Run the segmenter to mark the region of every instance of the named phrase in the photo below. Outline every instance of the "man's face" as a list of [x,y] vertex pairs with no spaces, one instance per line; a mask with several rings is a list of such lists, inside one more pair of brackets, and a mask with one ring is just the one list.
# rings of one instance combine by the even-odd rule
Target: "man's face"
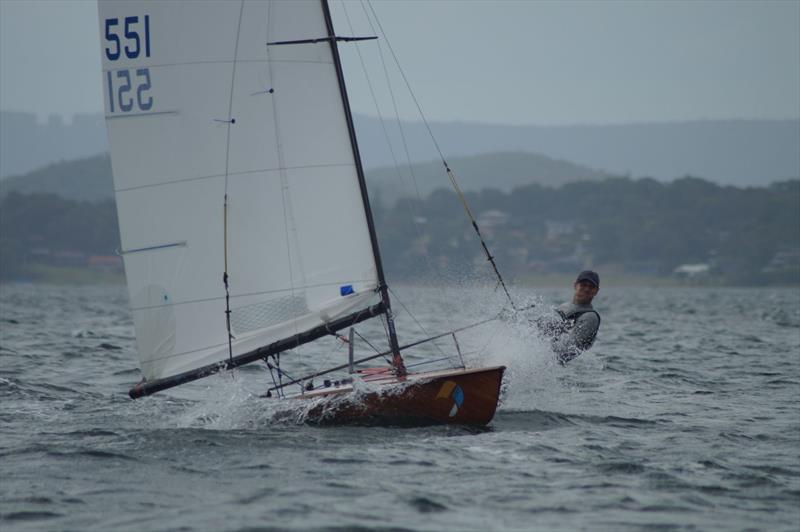
[[582,281],[574,283],[574,288],[575,290],[573,300],[574,303],[580,305],[585,305],[590,303],[597,294],[599,289],[591,283],[587,281]]

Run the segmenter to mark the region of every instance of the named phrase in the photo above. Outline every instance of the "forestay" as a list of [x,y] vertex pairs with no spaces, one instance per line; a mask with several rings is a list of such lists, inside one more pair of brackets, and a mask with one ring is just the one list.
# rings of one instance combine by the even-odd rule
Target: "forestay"
[[328,35],[320,2],[243,1],[159,2],[100,0],[99,15],[106,115],[124,260],[142,371],[147,380],[167,377],[229,358],[223,273],[228,263],[233,356],[321,325],[327,321],[367,306],[378,288],[378,275],[330,44],[324,40],[314,44],[267,46],[267,42],[320,38]]

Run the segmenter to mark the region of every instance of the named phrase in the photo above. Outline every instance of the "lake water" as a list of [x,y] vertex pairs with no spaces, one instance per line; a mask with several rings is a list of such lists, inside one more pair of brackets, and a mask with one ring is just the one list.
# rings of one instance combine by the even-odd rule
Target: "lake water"
[[[127,397],[128,387],[139,380],[135,343],[126,292],[122,287],[61,287],[14,284],[0,286],[0,527],[3,531],[214,530],[576,530],[800,530],[800,291],[796,289],[604,288],[595,303],[604,318],[595,348],[564,368],[555,364],[545,341],[537,337],[523,319],[491,323],[458,336],[465,356],[471,363],[507,365],[504,399],[492,424],[485,429],[451,426],[418,428],[309,426],[275,414],[284,403],[257,398],[270,380],[264,367],[254,366],[134,402]],[[400,286],[395,292],[431,334],[491,315],[500,308],[496,296],[483,290]],[[283,356],[296,373],[346,360],[333,338]],[[521,303],[539,302],[539,310],[569,297],[567,291],[518,289],[513,293]],[[455,353],[451,341],[409,355],[409,363]],[[398,303],[401,342],[424,335]],[[358,330],[379,342],[381,326],[377,323],[359,325]],[[362,342],[359,353],[372,353]]]

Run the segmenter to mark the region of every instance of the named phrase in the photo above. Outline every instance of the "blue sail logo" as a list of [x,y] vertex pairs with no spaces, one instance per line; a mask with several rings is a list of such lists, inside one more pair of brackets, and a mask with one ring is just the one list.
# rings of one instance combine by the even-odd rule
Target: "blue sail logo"
[[464,399],[464,394],[462,388],[454,382],[449,380],[444,382],[435,399],[445,398],[443,399],[452,398],[454,402],[453,406],[450,411],[449,417],[454,417],[463,403]]

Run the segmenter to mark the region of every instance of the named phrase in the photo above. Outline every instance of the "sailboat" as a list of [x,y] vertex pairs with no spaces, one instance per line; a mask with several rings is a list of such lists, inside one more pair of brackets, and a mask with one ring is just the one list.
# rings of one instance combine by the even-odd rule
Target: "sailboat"
[[[236,1],[178,2],[98,1],[105,108],[123,256],[143,380],[128,392],[135,399],[253,362],[265,362],[277,380],[264,399],[310,401],[309,419],[325,422],[490,423],[497,407],[504,367],[468,368],[463,366],[428,372],[408,372],[403,357],[404,350],[443,335],[401,345],[398,339],[338,50],[339,42],[362,39],[336,35],[327,1]],[[389,340],[385,352],[359,359],[353,355],[351,332],[347,378],[318,382],[323,370],[299,379],[288,379],[279,362],[299,346],[344,332],[367,319],[383,319]],[[386,367],[358,369],[381,355],[391,361]],[[300,389],[292,396],[284,391],[295,384]],[[367,392],[355,389],[367,382]]]

